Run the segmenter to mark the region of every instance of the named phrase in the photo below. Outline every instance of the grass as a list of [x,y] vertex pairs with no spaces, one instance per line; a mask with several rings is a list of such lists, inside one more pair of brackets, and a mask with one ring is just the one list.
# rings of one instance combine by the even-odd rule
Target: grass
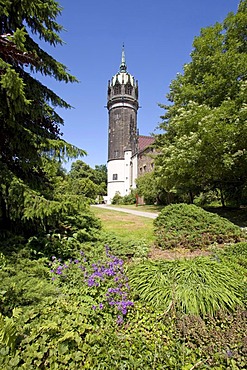
[[130,240],[137,241],[144,240],[150,245],[154,244],[153,225],[153,220],[145,217],[141,217],[121,212],[93,207],[91,207],[92,212],[98,217],[99,217],[102,223],[103,230],[110,232],[123,240]]
[[144,212],[159,213],[164,207],[164,205],[140,205],[136,206],[135,204],[133,205],[115,205],[111,204],[113,205],[109,205],[109,207],[113,207],[122,208],[131,209]]
[[220,310],[232,311],[238,306],[243,304],[244,297],[243,282],[243,277],[228,265],[206,257],[200,257],[189,260],[160,261],[156,262],[146,261],[137,265],[131,266],[129,273],[130,283],[135,292],[143,301],[148,302],[153,306],[168,312],[174,310],[186,314],[203,315],[214,315]]

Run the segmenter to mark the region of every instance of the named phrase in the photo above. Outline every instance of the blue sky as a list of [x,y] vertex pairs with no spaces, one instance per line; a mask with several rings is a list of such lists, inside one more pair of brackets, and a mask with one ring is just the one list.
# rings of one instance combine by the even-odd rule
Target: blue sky
[[118,72],[121,61],[121,52],[123,41],[125,45],[126,60],[128,71],[139,81],[139,103],[141,107],[138,112],[138,127],[141,135],[148,135],[153,132],[161,120],[163,112],[158,103],[165,104],[170,82],[176,77],[176,73],[181,72],[184,64],[189,62],[193,39],[199,34],[201,28],[212,25],[217,21],[221,22],[230,11],[236,12],[239,0],[127,0],[123,1],[109,0],[59,0],[64,12],[58,20],[67,31],[60,34],[66,44],[55,48],[45,47],[55,58],[67,66],[71,73],[81,81],[77,84],[70,84],[58,83],[47,77],[43,82],[74,107],[74,109],[58,111],[64,119],[63,138],[67,141],[87,151],[88,155],[82,159],[91,166],[107,163],[107,147],[108,113],[106,107],[107,85],[112,76]]

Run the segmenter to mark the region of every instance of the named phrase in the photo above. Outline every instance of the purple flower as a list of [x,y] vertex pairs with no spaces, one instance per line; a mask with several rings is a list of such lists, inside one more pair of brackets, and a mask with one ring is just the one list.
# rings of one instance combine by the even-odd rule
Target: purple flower
[[126,315],[127,313],[128,308],[129,306],[133,306],[134,303],[131,301],[119,301],[121,302],[116,302],[116,304],[118,308],[118,310],[122,312],[123,315]]
[[101,302],[99,305],[99,309],[102,310],[103,308],[103,304]]
[[117,323],[118,325],[122,325],[124,321],[122,316],[120,315],[118,315],[117,319]]
[[55,273],[59,275],[61,275],[62,274],[63,266],[61,266],[59,265],[56,270]]
[[92,307],[93,310],[96,310],[97,308],[94,304]]
[[233,355],[232,351],[228,350],[226,351],[227,357],[231,358]]
[[55,256],[52,256],[52,257],[53,262],[56,258]]
[[91,287],[95,285],[95,281],[93,277],[89,277],[89,279],[87,281],[88,286]]

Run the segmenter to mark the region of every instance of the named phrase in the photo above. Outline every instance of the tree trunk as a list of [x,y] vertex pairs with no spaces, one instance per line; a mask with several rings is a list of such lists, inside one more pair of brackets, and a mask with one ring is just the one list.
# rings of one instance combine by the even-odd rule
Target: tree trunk
[[192,191],[189,191],[189,196],[190,204],[193,204],[194,197]]
[[222,188],[220,186],[220,194],[222,206],[224,209],[226,207],[224,197]]

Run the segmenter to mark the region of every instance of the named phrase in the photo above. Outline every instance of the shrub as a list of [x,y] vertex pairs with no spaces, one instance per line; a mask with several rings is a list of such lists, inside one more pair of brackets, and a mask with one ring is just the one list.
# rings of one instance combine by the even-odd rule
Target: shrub
[[136,202],[136,192],[135,190],[131,190],[131,193],[124,196],[121,196],[119,192],[116,192],[116,193],[112,199],[112,204],[122,204],[126,205],[131,204],[135,204]]
[[154,221],[154,231],[156,238],[156,244],[161,248],[166,249],[180,247],[193,249],[204,248],[211,244],[216,243],[237,242],[244,238],[244,234],[240,228],[229,221],[215,214],[210,213],[194,205],[182,204],[174,204],[165,207]]
[[124,198],[120,195],[119,191],[118,193],[117,191],[112,199],[111,203],[114,204],[122,204],[122,199]]
[[239,243],[233,244],[226,247],[222,250],[223,249],[216,250],[215,255],[221,260],[223,259],[227,261],[227,262],[236,263],[245,269],[247,269],[247,242],[241,242]]

